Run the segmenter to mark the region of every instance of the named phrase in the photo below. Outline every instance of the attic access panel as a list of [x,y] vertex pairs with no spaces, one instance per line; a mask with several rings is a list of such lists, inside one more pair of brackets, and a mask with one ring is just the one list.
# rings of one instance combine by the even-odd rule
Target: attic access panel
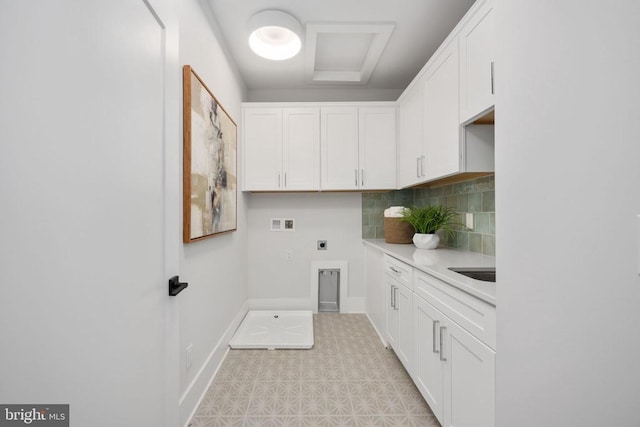
[[342,82],[366,84],[371,76],[387,44],[396,24],[390,23],[360,24],[356,23],[311,23],[306,25],[305,77],[307,81],[319,83],[337,83]]

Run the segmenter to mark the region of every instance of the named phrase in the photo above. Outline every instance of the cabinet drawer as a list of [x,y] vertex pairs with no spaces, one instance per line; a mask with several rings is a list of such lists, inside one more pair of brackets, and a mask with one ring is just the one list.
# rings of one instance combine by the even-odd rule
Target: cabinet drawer
[[426,273],[416,271],[414,283],[414,292],[437,308],[478,339],[495,350],[496,346],[496,313],[494,307]]
[[395,279],[410,290],[413,290],[413,268],[410,266],[390,256],[385,254],[384,261],[384,272],[391,277]]

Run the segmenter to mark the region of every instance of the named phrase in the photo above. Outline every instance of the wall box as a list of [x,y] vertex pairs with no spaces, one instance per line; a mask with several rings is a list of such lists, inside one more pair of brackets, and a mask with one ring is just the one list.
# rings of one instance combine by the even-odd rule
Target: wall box
[[295,220],[292,218],[272,218],[270,221],[270,231],[295,231]]
[[183,121],[184,133],[183,150],[183,242],[188,243],[236,230],[237,226],[237,186],[236,169],[237,131],[236,124],[197,74],[187,64],[183,68]]

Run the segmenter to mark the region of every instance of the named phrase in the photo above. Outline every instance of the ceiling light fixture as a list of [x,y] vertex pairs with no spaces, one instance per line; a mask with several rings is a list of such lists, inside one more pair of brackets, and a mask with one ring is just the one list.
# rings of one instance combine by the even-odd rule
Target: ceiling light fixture
[[302,46],[301,38],[302,28],[299,22],[292,16],[288,13],[276,10],[266,10],[256,14],[250,19],[249,24],[250,37],[249,38],[249,45],[256,54],[267,59],[274,60],[283,60],[291,58],[298,54]]

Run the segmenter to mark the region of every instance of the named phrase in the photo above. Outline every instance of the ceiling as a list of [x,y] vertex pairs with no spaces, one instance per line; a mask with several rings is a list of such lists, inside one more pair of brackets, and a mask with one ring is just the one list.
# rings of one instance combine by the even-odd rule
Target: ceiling
[[[210,6],[227,49],[235,62],[247,88],[249,101],[349,101],[394,100],[410,82],[475,0],[268,0],[207,0]],[[266,9],[282,10],[296,17],[304,28],[302,52],[292,59],[281,61],[270,61],[257,56],[249,49],[247,23],[252,15]]]

